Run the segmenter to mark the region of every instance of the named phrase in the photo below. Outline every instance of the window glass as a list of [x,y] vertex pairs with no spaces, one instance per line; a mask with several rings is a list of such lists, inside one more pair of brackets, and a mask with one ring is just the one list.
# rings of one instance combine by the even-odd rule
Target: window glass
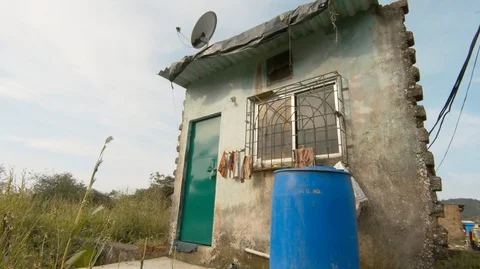
[[268,85],[270,85],[283,80],[290,78],[292,75],[292,68],[290,62],[290,51],[288,50],[270,58],[266,60],[267,77],[267,81]]
[[335,100],[334,89],[333,85],[306,92],[300,93],[295,96],[296,116],[296,147],[298,148],[302,146],[307,147],[314,147],[317,155],[322,155],[335,153],[339,153],[339,141],[337,129],[337,119],[335,113]]
[[291,114],[292,114],[290,98],[285,98],[263,103],[258,105],[258,122],[257,135],[258,139],[257,152],[257,158],[261,158],[263,160],[290,158],[292,154],[292,133]]

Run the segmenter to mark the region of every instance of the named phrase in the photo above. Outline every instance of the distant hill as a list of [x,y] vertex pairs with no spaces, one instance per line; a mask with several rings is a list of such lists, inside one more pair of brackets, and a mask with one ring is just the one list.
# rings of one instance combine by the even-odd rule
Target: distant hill
[[451,199],[443,200],[442,203],[447,204],[460,204],[465,205],[464,211],[462,213],[462,219],[467,220],[471,220],[475,221],[480,222],[480,200],[464,198],[454,198],[456,199]]

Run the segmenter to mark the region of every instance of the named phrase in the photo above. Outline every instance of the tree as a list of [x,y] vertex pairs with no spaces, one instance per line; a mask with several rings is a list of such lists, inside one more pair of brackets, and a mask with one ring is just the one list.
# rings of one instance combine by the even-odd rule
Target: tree
[[150,188],[158,188],[162,189],[164,193],[167,197],[173,194],[174,188],[174,184],[175,178],[169,175],[160,174],[159,172],[155,172],[150,174]]
[[175,178],[169,175],[160,174],[159,172],[155,172],[150,174],[150,184],[153,185],[164,187],[169,187],[173,188]]
[[82,199],[82,195],[86,192],[86,186],[82,183],[78,182],[71,173],[62,173],[60,174],[55,174],[51,175],[45,174],[35,174],[33,177],[35,182],[33,188],[34,194],[46,199],[55,197],[70,201],[78,202]]
[[[47,174],[35,174],[33,178],[35,182],[33,186],[34,194],[44,199],[51,199],[55,197],[72,202],[80,202],[85,194],[87,189],[86,185],[76,180],[71,173],[62,173],[60,174],[55,174],[51,175]],[[96,190],[92,190],[89,196],[89,200],[94,204],[109,204],[111,199],[106,195]]]

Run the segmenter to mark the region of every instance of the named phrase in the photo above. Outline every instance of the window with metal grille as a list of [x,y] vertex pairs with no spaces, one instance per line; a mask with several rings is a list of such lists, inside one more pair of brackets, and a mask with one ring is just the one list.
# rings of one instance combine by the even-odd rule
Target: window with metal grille
[[341,157],[344,145],[343,140],[344,126],[342,122],[342,115],[343,104],[336,82],[322,83],[315,81],[309,85],[301,85],[297,87],[287,87],[283,90],[268,93],[251,100],[249,109],[247,108],[247,148],[254,158],[257,167],[294,167],[293,158],[295,149],[302,147],[310,147],[315,149],[317,158]]

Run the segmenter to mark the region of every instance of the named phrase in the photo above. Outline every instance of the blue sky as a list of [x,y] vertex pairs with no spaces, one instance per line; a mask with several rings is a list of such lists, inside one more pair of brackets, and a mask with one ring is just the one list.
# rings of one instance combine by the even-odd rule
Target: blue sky
[[[178,0],[174,1],[151,0],[133,1],[70,1],[52,0],[39,2],[27,1],[1,1],[0,6],[0,127],[0,162],[15,168],[18,173],[24,169],[36,172],[71,172],[80,180],[87,180],[104,139],[111,134],[115,139],[109,147],[95,186],[101,190],[147,187],[149,173],[156,171],[170,175],[174,169],[175,150],[184,92],[178,85],[173,92],[169,83],[155,74],[161,69],[193,51],[180,43],[174,29],[180,25],[187,36],[198,17],[207,10],[214,10],[220,20],[213,41],[218,41],[243,31],[308,1],[267,0],[263,1]],[[457,76],[476,28],[480,22],[480,1],[464,0],[453,4],[449,1],[411,0],[407,26],[415,35],[418,66],[421,72],[429,127],[441,108]],[[444,190],[440,197],[465,197],[480,198],[476,168],[480,147],[480,107],[474,103],[480,99],[480,72],[476,73],[456,138],[439,174],[443,178]],[[465,92],[469,69],[456,101],[453,113],[449,116],[439,139],[432,148],[438,164],[446,148]],[[382,4],[393,2],[382,0]]]

